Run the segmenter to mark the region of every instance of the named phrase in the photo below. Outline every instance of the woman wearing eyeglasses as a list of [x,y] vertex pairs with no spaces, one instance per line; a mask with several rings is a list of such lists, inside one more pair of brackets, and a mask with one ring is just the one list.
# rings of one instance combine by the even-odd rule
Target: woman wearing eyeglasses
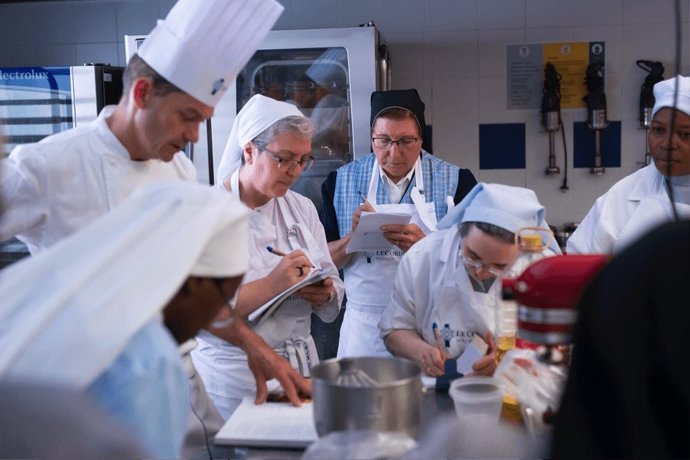
[[[437,221],[477,183],[471,172],[433,156],[424,149],[424,104],[415,89],[373,92],[371,99],[371,125],[372,153],[345,165],[329,175],[322,187],[324,206],[322,217],[332,257],[337,266],[343,268],[347,299],[347,304],[341,328],[337,353],[337,357],[366,356],[390,356],[379,336],[377,324],[388,300],[397,268],[403,254],[436,228]],[[382,212],[408,212],[412,217],[410,224],[383,226],[384,235],[392,245],[391,249],[346,254],[346,248],[363,212],[375,210]]]
[[[289,190],[300,174],[311,166],[314,160],[311,154],[312,122],[293,105],[256,94],[245,105],[237,116],[218,170],[219,185],[237,197],[251,209],[249,246],[250,264],[235,301],[235,310],[244,318],[277,295],[304,279],[313,269],[322,269],[329,277],[318,283],[305,286],[286,299],[268,319],[259,318],[248,323],[259,335],[303,377],[309,377],[311,368],[320,362],[310,332],[312,312],[325,322],[332,322],[337,316],[345,288],[330,257],[324,232],[315,207],[309,199]],[[263,395],[263,387],[257,394],[257,383],[248,366],[245,353],[238,347],[226,342],[223,328],[201,332],[198,338],[199,345],[193,354],[194,362],[208,392],[222,416],[227,419],[244,396]],[[309,392],[310,385],[304,378],[300,385],[302,391]]]
[[[545,209],[538,201],[534,192],[528,189],[497,184],[479,183],[438,225],[438,230],[414,246],[402,259],[395,280],[392,295],[379,323],[379,327],[387,348],[392,354],[410,359],[418,363],[427,375],[440,376],[444,374],[444,360],[458,358],[476,335],[480,335],[489,346],[486,355],[473,362],[473,372],[484,375],[492,375],[496,367],[496,348],[492,334],[495,329],[495,308],[501,287],[498,278],[509,269],[520,253],[514,235],[522,227],[548,227],[545,221]],[[554,241],[550,251],[561,253]],[[440,334],[435,330],[434,323],[440,330]]]

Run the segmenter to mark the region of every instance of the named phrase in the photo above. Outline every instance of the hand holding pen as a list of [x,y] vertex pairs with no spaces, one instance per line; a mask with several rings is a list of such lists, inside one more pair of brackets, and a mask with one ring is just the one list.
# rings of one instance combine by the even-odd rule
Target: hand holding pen
[[375,212],[375,207],[367,199],[365,195],[361,192],[359,192],[360,197],[362,200],[362,202],[358,208],[353,212],[352,219],[352,232],[356,229],[360,219],[363,211],[371,212]]
[[[295,284],[310,273],[310,268],[315,268],[302,250],[297,250],[290,253],[285,253],[268,246],[267,249],[271,253],[281,257],[282,259],[278,266],[270,273],[278,276],[282,273],[286,273],[282,270],[287,266],[287,275],[284,279],[291,280],[289,285],[285,289]],[[308,301],[313,305],[320,306],[334,299],[336,294],[334,285],[332,279],[327,278],[325,279],[303,287],[294,293],[298,296]],[[296,277],[290,275],[295,275],[295,269],[297,269]]]
[[281,259],[276,267],[270,273],[277,285],[281,291],[295,284],[308,274],[313,264],[302,250],[297,250],[287,253],[268,246],[267,250],[273,254],[277,255]]
[[448,352],[447,350],[439,329],[435,321],[432,326],[433,335],[435,340],[434,345],[429,345],[428,349],[429,353],[424,363],[425,368],[423,370],[428,375],[438,377],[444,375],[445,371],[445,362],[448,357]]

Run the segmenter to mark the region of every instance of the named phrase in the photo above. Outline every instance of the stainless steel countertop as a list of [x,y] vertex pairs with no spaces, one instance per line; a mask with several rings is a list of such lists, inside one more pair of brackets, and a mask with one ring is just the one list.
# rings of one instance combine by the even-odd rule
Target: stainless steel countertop
[[[300,459],[304,453],[304,449],[272,448],[248,447],[239,447],[215,446],[214,450],[214,454],[219,458],[255,460],[278,459]],[[436,419],[454,410],[454,405],[452,400],[446,391],[437,391],[433,390],[423,390],[421,412],[421,430],[416,440],[420,440]]]

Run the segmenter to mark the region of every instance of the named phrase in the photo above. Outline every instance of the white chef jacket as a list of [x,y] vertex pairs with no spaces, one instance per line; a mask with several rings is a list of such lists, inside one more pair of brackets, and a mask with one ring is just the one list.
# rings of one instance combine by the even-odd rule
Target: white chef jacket
[[[319,362],[310,332],[312,311],[325,322],[331,322],[337,317],[344,293],[344,286],[330,257],[324,231],[313,203],[309,199],[289,190],[284,197],[274,198],[264,205],[253,210],[250,215],[250,236],[249,244],[250,266],[243,279],[243,284],[265,277],[280,263],[280,257],[267,251],[266,247],[270,246],[287,253],[302,248],[317,268],[321,268],[331,275],[337,295],[330,302],[315,308],[306,300],[293,296],[287,299],[276,311],[272,317],[261,324],[249,322],[250,326],[280,355],[288,359],[296,370],[305,376],[310,376],[310,368]],[[256,395],[256,385],[253,375],[248,366],[245,351],[203,330],[197,337],[198,347],[191,352],[194,364],[206,387],[208,393],[221,415],[227,419],[243,397]],[[238,172],[232,175],[233,190],[238,190],[237,180]]]
[[91,222],[120,203],[136,189],[144,185],[161,180],[196,180],[196,171],[190,160],[181,152],[175,155],[169,164],[160,160],[132,161],[128,152],[108,127],[106,119],[113,111],[115,107],[110,106],[103,109],[98,118],[89,124],[50,136],[35,144],[19,145],[0,166],[0,200],[4,213],[0,223],[0,241],[16,236],[26,244],[32,255],[42,251]]
[[[664,177],[658,171],[655,165],[651,164],[622,179],[598,199],[575,231],[567,241],[567,254],[590,253],[610,253],[617,252],[659,224],[672,219],[672,213],[664,182]],[[679,216],[690,217],[690,201],[686,192],[675,195]]]
[[495,280],[487,292],[478,292],[473,289],[469,276],[459,256],[461,240],[458,225],[445,229],[436,231],[415,244],[402,258],[396,275],[392,295],[378,322],[381,339],[397,329],[415,330],[428,344],[436,345],[436,339],[432,327],[435,322],[440,329],[441,335],[450,358],[457,358],[471,341],[475,333],[483,336],[487,332],[495,330],[495,311],[500,283]]

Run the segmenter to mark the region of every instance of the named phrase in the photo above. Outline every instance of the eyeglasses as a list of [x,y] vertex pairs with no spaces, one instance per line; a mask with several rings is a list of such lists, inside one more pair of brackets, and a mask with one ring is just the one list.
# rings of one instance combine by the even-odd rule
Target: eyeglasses
[[399,148],[410,148],[414,146],[420,138],[414,137],[403,137],[397,140],[393,140],[387,137],[373,137],[372,141],[375,147],[382,149],[392,147],[393,144],[397,144]]
[[499,268],[492,265],[487,265],[480,261],[464,255],[461,250],[459,253],[459,257],[465,265],[474,269],[478,271],[485,270],[495,277],[499,277],[503,275],[509,271],[509,267]]
[[293,171],[298,165],[302,170],[302,172],[309,170],[313,165],[315,161],[314,157],[310,155],[303,159],[299,161],[295,160],[289,160],[281,157],[277,154],[264,147],[258,146],[259,149],[269,154],[270,157],[277,162],[278,169],[285,170],[289,172]]

